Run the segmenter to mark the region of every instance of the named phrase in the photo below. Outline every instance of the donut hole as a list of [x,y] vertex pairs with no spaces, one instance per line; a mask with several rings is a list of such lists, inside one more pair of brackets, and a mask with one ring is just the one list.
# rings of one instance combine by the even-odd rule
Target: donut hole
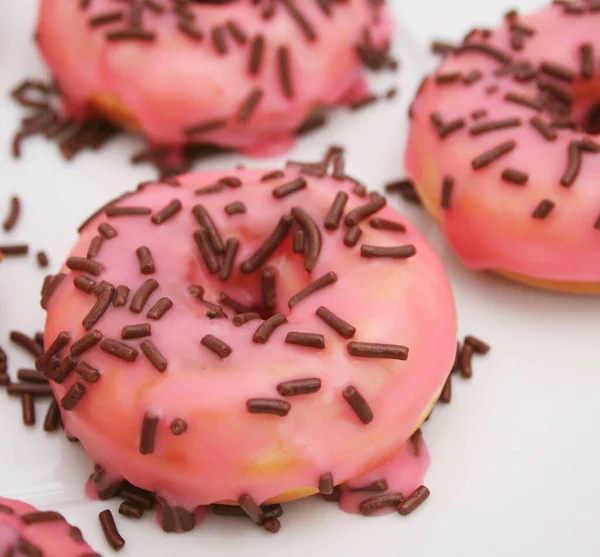
[[[204,300],[221,306],[229,316],[250,311],[259,313],[262,319],[266,319],[276,313],[282,313],[287,316],[290,312],[288,302],[290,298],[318,277],[314,277],[303,268],[305,255],[293,252],[293,233],[298,229],[296,224],[287,238],[271,256],[266,263],[254,272],[246,274],[241,272],[239,258],[234,266],[232,274],[228,280],[222,280],[216,275],[211,275],[207,278],[198,278],[192,283],[204,285]],[[264,287],[269,275],[274,276],[274,296],[275,304],[271,305],[265,297],[270,298]]]
[[583,123],[583,128],[585,132],[591,135],[596,135],[600,134],[600,99],[593,103],[587,111],[584,118]]

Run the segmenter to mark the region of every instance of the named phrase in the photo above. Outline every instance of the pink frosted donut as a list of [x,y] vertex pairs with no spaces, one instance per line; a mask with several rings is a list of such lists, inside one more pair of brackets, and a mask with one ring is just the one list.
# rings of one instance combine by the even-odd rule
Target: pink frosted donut
[[75,115],[82,115],[90,108],[125,126],[141,131],[154,143],[174,146],[190,143],[209,143],[259,154],[285,150],[292,146],[294,132],[322,107],[351,103],[369,92],[363,77],[362,66],[380,67],[390,63],[386,53],[390,29],[390,19],[382,0],[252,2],[248,0],[224,2],[183,2],[172,0],[135,1],[117,3],[112,0],[81,2],[74,0],[41,0],[37,38],[43,55]]
[[62,270],[43,295],[42,306],[47,309],[46,350],[36,364],[50,379],[68,433],[79,439],[107,481],[126,480],[187,511],[218,501],[239,501],[245,494],[257,503],[289,500],[309,495],[365,473],[392,458],[429,412],[452,367],[456,349],[455,311],[449,283],[438,257],[419,232],[386,204],[381,194],[364,195],[360,184],[344,175],[342,158],[336,154],[332,176],[324,163],[291,164],[282,171],[243,170],[186,174],[168,183],[152,183],[107,205],[84,225],[78,242]]
[[567,292],[600,293],[600,146],[593,136],[600,131],[600,56],[600,13],[597,3],[584,2],[553,5],[526,17],[510,12],[496,31],[474,30],[457,49],[444,60],[436,72],[425,81],[413,105],[411,130],[405,164],[429,212],[438,220],[455,252],[470,269],[489,269],[534,286]]
[[79,529],[68,524],[62,515],[53,511],[39,511],[31,505],[18,501],[0,498],[0,555],[5,556],[58,557],[100,557],[84,540]]

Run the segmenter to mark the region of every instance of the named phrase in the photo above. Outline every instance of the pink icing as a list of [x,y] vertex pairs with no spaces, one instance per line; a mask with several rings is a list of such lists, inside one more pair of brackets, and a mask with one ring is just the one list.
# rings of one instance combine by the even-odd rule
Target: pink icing
[[[99,94],[109,94],[121,100],[136,119],[142,131],[154,143],[179,145],[188,140],[182,130],[190,125],[226,118],[228,124],[220,130],[202,134],[192,139],[240,149],[252,154],[270,154],[291,148],[293,141],[292,133],[317,107],[342,104],[357,91],[365,91],[362,66],[356,47],[367,28],[377,49],[383,47],[390,36],[391,23],[385,7],[374,8],[372,0],[359,0],[331,5],[331,16],[326,16],[316,2],[295,2],[316,33],[316,41],[309,42],[288,12],[280,5],[272,19],[261,18],[261,8],[249,2],[237,2],[225,6],[192,5],[187,9],[196,15],[197,26],[203,30],[205,37],[201,42],[192,41],[177,29],[178,18],[169,11],[160,15],[146,9],[143,18],[144,29],[155,31],[158,37],[154,43],[124,42],[108,42],[105,38],[106,31],[123,28],[123,22],[92,28],[88,24],[89,18],[120,8],[110,0],[97,0],[85,11],[74,0],[41,0],[38,30],[39,47],[74,112],[83,114],[90,99]],[[219,56],[210,38],[210,30],[230,20],[238,21],[250,40],[240,46],[227,34],[229,53]],[[292,59],[293,98],[287,98],[282,92],[277,65],[277,48],[289,45]],[[262,69],[258,75],[250,76],[248,70],[251,39],[260,34],[266,38]],[[243,125],[236,118],[244,101],[255,88],[263,90],[263,96],[249,121]],[[170,2],[159,2],[169,7]]]
[[6,553],[17,544],[19,540],[23,539],[42,551],[43,557],[76,557],[97,555],[85,541],[79,541],[71,535],[72,527],[64,520],[58,520],[27,525],[19,518],[25,514],[38,512],[36,508],[23,502],[0,498],[0,505],[12,509],[12,514],[0,509],[0,554],[20,556],[25,554],[24,552]]
[[[405,443],[391,459],[382,465],[342,485],[341,490],[340,508],[346,512],[353,514],[358,514],[361,502],[384,493],[396,494],[400,493],[406,498],[422,485],[425,475],[430,463],[430,456],[425,444],[422,440],[417,454],[412,443]],[[388,488],[385,492],[379,492],[353,491],[352,488],[360,488],[371,485],[382,478],[387,482]],[[388,507],[376,512],[374,516],[378,516],[395,512],[393,507]]]
[[[511,77],[496,79],[491,74],[501,66],[490,57],[477,53],[465,52],[443,60],[436,74],[458,72],[464,75],[475,69],[480,70],[484,78],[469,86],[462,84],[437,85],[434,77],[429,79],[416,99],[405,162],[408,173],[431,202],[452,247],[463,262],[472,269],[493,269],[510,271],[537,278],[559,281],[600,282],[600,231],[593,226],[600,216],[600,189],[597,184],[600,173],[600,155],[584,153],[580,174],[570,189],[561,185],[560,179],[567,167],[569,142],[584,138],[587,134],[559,128],[557,140],[547,142],[528,123],[536,114],[549,123],[548,115],[503,100],[508,90],[532,97],[536,94],[535,83],[519,83]],[[535,30],[535,35],[526,38],[523,51],[510,51],[508,23],[504,23],[485,40],[479,31],[467,40],[493,45],[512,55],[515,61],[529,60],[536,68],[541,61],[550,60],[572,69],[579,75],[580,61],[579,46],[585,42],[592,43],[596,53],[600,51],[597,29],[600,24],[600,14],[564,15],[562,6],[552,6],[531,15],[519,17],[518,22]],[[473,138],[467,129],[475,123],[468,115],[479,109],[488,110],[488,117],[477,122],[514,117],[522,118],[522,127],[495,131]],[[572,84],[553,80],[570,88],[577,98],[573,112],[580,119],[600,93],[597,80],[581,80],[578,76]],[[485,168],[475,171],[470,167],[472,159],[500,143],[515,139],[518,148]],[[439,138],[430,120],[432,111],[438,111],[447,122],[460,117],[466,118],[468,126],[444,139]],[[529,182],[524,186],[516,186],[501,180],[502,171],[508,167],[529,173]],[[440,210],[442,183],[446,175],[454,177],[455,182],[450,210]],[[533,220],[532,213],[544,198],[557,204],[546,220]],[[498,92],[490,94],[485,91],[492,84],[498,86]],[[596,76],[600,66],[596,57]]]
[[[123,478],[166,499],[170,505],[192,508],[224,500],[236,500],[243,492],[262,502],[298,486],[317,486],[320,475],[331,471],[337,484],[366,472],[392,457],[410,435],[443,385],[454,359],[456,331],[454,304],[448,281],[438,257],[418,231],[391,208],[385,207],[377,216],[405,223],[406,233],[376,230],[364,223],[361,243],[385,246],[413,243],[418,255],[407,260],[361,259],[359,248],[344,247],[345,226],[327,232],[321,225],[338,190],[350,192],[346,212],[366,202],[352,193],[354,181],[306,176],[308,187],[278,201],[273,198],[271,189],[299,177],[299,168],[288,167],[283,178],[261,183],[264,171],[243,170],[186,174],[180,177],[181,187],[154,184],[117,203],[122,206],[146,206],[157,212],[175,198],[182,200],[182,212],[161,226],[151,224],[149,217],[97,217],[83,230],[71,256],[84,256],[98,225],[108,220],[119,235],[105,241],[96,260],[106,268],[97,279],[127,285],[134,291],[149,277],[142,275],[134,252],[141,244],[150,247],[157,268],[153,276],[160,284],[138,316],[127,307],[111,308],[95,326],[106,337],[119,339],[122,326],[145,322],[148,309],[164,295],[172,299],[175,305],[160,321],[151,321],[153,342],[169,361],[167,371],[161,375],[141,353],[134,363],[123,362],[95,346],[80,358],[101,372],[99,382],[86,385],[87,393],[72,411],[62,413],[66,429],[79,439],[95,463],[102,465],[111,480]],[[321,226],[323,249],[312,274],[302,268],[304,256],[292,254],[290,236],[267,262],[277,270],[277,310],[287,315],[288,323],[279,327],[264,346],[251,341],[260,320],[235,328],[228,319],[207,319],[203,305],[186,291],[190,284],[200,284],[206,288],[205,298],[216,303],[219,291],[251,306],[260,300],[260,272],[242,276],[238,267],[263,243],[281,217],[296,206],[304,207]],[[198,227],[190,209],[199,202],[206,207],[223,238],[238,237],[240,244],[232,277],[226,284],[207,272],[191,236]],[[61,331],[69,331],[73,341],[86,333],[80,323],[96,299],[72,286],[76,273],[63,268],[66,277],[49,302],[45,336],[50,342]],[[408,345],[410,352],[407,361],[356,358],[348,355],[345,340],[316,317],[315,311],[321,304],[358,327],[354,340]],[[317,376],[323,380],[320,392],[288,398],[292,408],[286,417],[248,414],[245,401],[255,397],[280,398],[275,388],[280,381]],[[341,395],[347,385],[355,385],[374,411],[374,421],[364,426]],[[287,299],[313,280],[331,271],[338,273],[338,281],[288,310]],[[138,449],[143,416],[149,409],[160,416],[153,455],[141,455]],[[283,344],[288,331],[323,333],[327,349],[315,350]],[[224,176],[237,176],[245,186],[225,189],[219,194],[195,196],[196,187],[211,185]],[[222,360],[199,343],[205,334],[213,334],[233,348],[231,355]],[[51,385],[59,401],[79,377],[73,372],[64,383]],[[223,206],[234,201],[244,201],[247,213],[228,217]],[[188,421],[187,433],[174,436],[168,426],[178,417]],[[139,348],[140,341],[124,341]]]

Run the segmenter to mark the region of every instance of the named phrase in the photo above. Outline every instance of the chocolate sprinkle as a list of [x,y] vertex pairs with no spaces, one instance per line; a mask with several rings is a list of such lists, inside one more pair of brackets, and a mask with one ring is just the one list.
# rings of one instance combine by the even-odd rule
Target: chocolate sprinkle
[[436,131],[441,139],[444,139],[453,133],[460,130],[466,126],[466,122],[464,118],[459,118],[452,120],[448,122],[445,122],[440,114],[436,112],[434,112],[430,115],[430,119],[436,130]]
[[290,52],[287,46],[282,46],[277,49],[277,64],[280,83],[282,91],[285,97],[290,98],[294,97],[294,90],[291,79],[290,58]]
[[246,213],[246,209],[245,205],[240,201],[230,203],[225,206],[225,212],[230,216],[238,214],[242,214]]
[[104,268],[101,264],[93,260],[81,257],[71,257],[67,259],[66,264],[67,267],[72,270],[85,272],[90,274],[94,276],[98,276],[102,272]]
[[370,484],[363,486],[356,487],[348,486],[348,491],[353,493],[364,492],[383,492],[388,490],[388,482],[384,479],[378,479]]
[[130,325],[122,327],[121,335],[121,339],[135,339],[145,337],[151,335],[151,325],[148,323],[144,323],[142,324]]
[[503,180],[518,185],[525,185],[529,179],[529,175],[527,173],[511,168],[507,168],[503,170],[503,171],[501,176]]
[[147,314],[147,318],[154,320],[159,320],[173,307],[173,303],[171,299],[167,297],[162,297],[152,307]]
[[479,354],[484,355],[488,353],[490,349],[490,345],[479,339],[473,336],[469,335],[470,336],[466,336],[464,340],[465,344],[469,344],[473,349],[473,351]]
[[328,286],[337,282],[337,274],[331,271],[317,279],[308,285],[299,292],[290,298],[288,305],[291,310],[294,307],[299,303],[311,295]]
[[319,391],[321,387],[321,380],[318,378],[307,378],[301,379],[287,381],[277,384],[277,392],[282,396],[294,396],[314,393]]
[[151,340],[147,339],[141,343],[140,347],[142,351],[147,358],[150,362],[158,371],[163,372],[165,371],[168,365],[168,362]]
[[28,394],[33,396],[40,397],[52,396],[52,392],[48,384],[36,383],[11,383],[7,385],[6,393],[12,396],[20,396],[24,394]]
[[276,306],[276,279],[277,275],[274,267],[268,267],[263,269],[261,275],[261,288],[262,300],[264,308],[268,310],[273,310]]
[[5,244],[0,246],[0,251],[3,255],[8,257],[11,256],[23,256],[28,254],[29,250],[29,246],[26,244]]
[[130,311],[134,313],[141,313],[144,307],[152,293],[158,288],[159,284],[155,279],[147,279],[138,289],[134,295],[130,305]]
[[182,419],[178,418],[172,421],[170,428],[172,433],[177,436],[181,435],[187,431],[188,426],[186,421]]
[[519,93],[513,92],[507,92],[504,98],[505,101],[529,108],[538,111],[542,111],[543,107],[542,103],[538,99],[528,97]]
[[35,362],[35,366],[38,371],[43,371],[45,367],[50,361],[52,357],[60,353],[60,352],[69,342],[72,336],[66,331],[61,331],[50,345],[45,351],[45,352],[38,357]]
[[542,135],[545,140],[549,141],[554,141],[557,137],[557,133],[550,125],[546,123],[539,117],[535,116],[529,121],[530,125]]
[[[287,322],[287,318],[281,313],[276,313],[261,324],[256,330],[252,339],[254,343],[261,344],[265,344],[269,339],[276,328]],[[244,316],[248,314],[240,314]],[[234,325],[236,325],[235,320],[234,321]]]
[[213,251],[209,234],[208,229],[204,228],[194,233],[193,237],[208,270],[211,274],[215,274],[219,272],[221,266],[216,254]]
[[585,43],[580,45],[580,56],[581,60],[580,65],[580,77],[587,80],[592,78],[594,75],[594,49],[593,44],[589,43]]
[[344,338],[349,339],[353,337],[357,329],[355,328],[323,306],[320,306],[316,311],[316,315],[324,322]]
[[264,518],[264,514],[262,510],[258,504],[254,501],[250,495],[246,494],[242,494],[238,499],[238,503],[251,520],[257,524],[262,523]]
[[114,551],[118,551],[122,549],[126,543],[120,534],[117,528],[111,511],[107,509],[99,513],[99,520],[106,540]]
[[35,358],[39,357],[43,353],[43,348],[32,338],[25,334],[19,331],[10,331],[10,340],[16,344],[24,349]]
[[288,215],[283,215],[280,219],[277,225],[271,234],[249,259],[242,263],[241,268],[242,273],[247,274],[255,271],[263,265],[272,254],[281,244],[290,230],[294,219]]
[[112,285],[105,285],[102,289],[95,304],[90,311],[84,318],[82,322],[83,327],[87,330],[90,330],[100,319],[106,312],[113,300],[116,291]]
[[47,254],[42,250],[41,250],[37,252],[36,256],[38,264],[40,268],[46,268],[49,264],[49,262]]
[[363,423],[364,424],[369,424],[373,419],[373,413],[366,401],[355,387],[350,385],[343,390],[342,394],[345,400]]
[[88,294],[93,293],[96,283],[92,280],[87,277],[83,276],[78,276],[74,278],[73,283],[76,288]]
[[382,495],[362,501],[359,506],[359,512],[365,516],[371,516],[381,509],[392,507],[397,507],[403,500],[402,494],[388,494]]
[[113,302],[114,307],[122,307],[126,305],[130,291],[129,287],[124,285],[120,285],[116,288],[116,292],[114,297]]
[[241,313],[237,315],[233,318],[232,322],[234,326],[239,327],[252,320],[261,319],[260,315],[256,312],[247,312],[245,313]]
[[91,366],[85,362],[80,362],[75,368],[75,372],[83,378],[86,382],[91,383],[96,383],[100,379],[100,375],[99,371]]
[[79,356],[85,352],[90,349],[102,340],[103,336],[101,332],[97,330],[93,330],[88,333],[73,343],[70,348],[70,353],[75,356]]
[[297,254],[306,254],[306,234],[304,230],[298,230],[294,233],[293,242],[293,252]]
[[549,215],[554,208],[556,204],[548,199],[541,201],[532,214],[532,218],[542,220],[549,216]]
[[275,415],[283,417],[289,413],[290,408],[290,404],[286,401],[275,399],[260,399],[249,399],[247,402],[247,409],[250,414],[266,414]]
[[262,66],[265,38],[261,35],[257,35],[253,40],[250,49],[249,67],[249,71],[250,75],[255,75],[259,73]]
[[73,410],[73,409],[80,401],[86,393],[86,389],[84,384],[80,382],[75,382],[70,388],[63,398],[61,399],[60,404],[63,409],[67,411]]
[[118,511],[120,515],[135,519],[139,519],[143,516],[144,512],[143,508],[135,504],[128,501],[123,501],[120,505]]
[[467,379],[472,377],[472,365],[471,361],[472,359],[473,349],[472,345],[465,343],[460,353],[459,364],[460,369],[462,377]]
[[27,426],[35,424],[35,410],[33,398],[31,394],[21,394],[22,418],[23,424]]
[[344,238],[344,244],[349,247],[354,247],[358,242],[358,241],[362,235],[362,230],[357,226],[351,226],[348,230]]
[[21,206],[19,197],[13,196],[11,199],[9,212],[3,224],[3,229],[7,232],[11,231],[17,223],[20,215]]
[[231,347],[221,340],[213,335],[209,334],[204,336],[201,340],[201,344],[210,350],[222,359],[226,358],[228,356],[232,353]]
[[394,221],[377,217],[370,219],[369,223],[370,227],[377,230],[385,230],[399,232],[406,232],[406,227],[401,223]]
[[285,343],[290,344],[319,349],[325,349],[325,340],[323,334],[292,331],[286,335]]
[[45,417],[43,426],[43,430],[47,432],[52,432],[57,430],[61,421],[60,412],[58,405],[56,400],[52,400],[49,406]]
[[398,504],[397,509],[399,514],[403,516],[407,516],[415,510],[429,497],[430,493],[429,489],[422,485],[414,492],[408,497]]
[[304,268],[307,272],[311,272],[317,264],[322,247],[322,242],[321,233],[317,224],[311,216],[301,207],[294,207],[291,212],[293,216],[298,222],[307,235],[307,240],[308,248],[304,264]]
[[139,452],[143,455],[148,455],[154,453],[154,448],[156,432],[159,420],[159,417],[147,411],[143,420],[140,437]]
[[485,167],[500,158],[508,154],[516,147],[516,143],[513,139],[502,143],[478,156],[473,159],[471,163],[473,170],[478,170]]
[[225,247],[225,251],[222,263],[220,270],[219,275],[222,280],[228,280],[231,276],[233,269],[235,259],[239,246],[239,241],[233,238],[229,238],[226,242]]
[[335,485],[334,484],[333,477],[331,472],[328,472],[320,476],[318,486],[319,492],[326,495],[330,495],[333,493]]
[[104,338],[100,343],[100,348],[108,354],[129,362],[133,362],[137,359],[138,351],[133,347],[112,339]]
[[306,188],[307,184],[306,180],[302,177],[298,177],[292,181],[281,185],[273,189],[272,193],[273,197],[277,199],[281,199],[296,192]]
[[108,206],[104,211],[108,217],[133,216],[145,216],[151,214],[151,209],[147,207],[140,207]]
[[263,90],[259,88],[256,88],[251,91],[243,102],[239,110],[237,117],[239,122],[243,123],[247,123],[257,108],[259,103],[263,96]]
[[405,259],[412,257],[416,254],[416,249],[414,245],[410,244],[398,246],[375,246],[363,244],[361,247],[361,257],[368,258],[382,258]]
[[103,236],[106,240],[111,239],[117,236],[117,232],[110,224],[106,223],[101,223],[98,227],[98,231],[102,237]]
[[104,239],[102,236],[94,236],[91,241],[86,255],[89,260],[97,256],[100,252]]
[[549,61],[543,61],[540,65],[540,70],[548,75],[567,82],[573,82],[576,76],[576,72],[569,68],[555,62]]
[[352,356],[368,358],[381,358],[403,360],[407,360],[409,351],[408,347],[394,344],[372,343],[364,342],[350,341],[347,346],[348,353]]
[[151,222],[157,225],[160,225],[174,217],[181,209],[182,207],[180,200],[174,198],[171,202],[158,212],[151,216]]
[[441,207],[444,209],[450,209],[452,200],[452,196],[454,185],[454,179],[450,176],[445,176],[442,184],[441,203]]
[[501,120],[489,121],[484,122],[475,125],[470,128],[470,134],[474,136],[478,136],[492,131],[502,130],[514,127],[518,127],[521,126],[521,118],[506,118]]
[[145,246],[142,246],[136,249],[136,255],[138,259],[141,273],[146,275],[155,273],[155,266],[153,258],[151,252],[149,248]]

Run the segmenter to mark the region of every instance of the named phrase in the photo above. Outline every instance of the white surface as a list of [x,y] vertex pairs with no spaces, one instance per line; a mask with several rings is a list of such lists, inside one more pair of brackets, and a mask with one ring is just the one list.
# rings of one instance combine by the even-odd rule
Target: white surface
[[[389,557],[494,556],[590,556],[600,554],[600,530],[596,523],[600,481],[598,473],[600,450],[597,439],[600,393],[599,300],[539,293],[486,275],[469,273],[457,263],[437,230],[420,210],[393,200],[393,204],[417,223],[433,242],[445,262],[456,293],[461,335],[475,333],[493,345],[490,355],[475,362],[475,376],[469,383],[455,380],[452,405],[437,408],[423,430],[432,455],[432,465],[426,481],[433,495],[425,506],[407,520],[394,515],[377,519],[349,516],[320,501],[304,501],[286,506],[282,532],[272,537],[243,520],[211,518],[189,535],[168,535],[152,525],[150,516],[140,523],[117,516],[118,525],[128,542],[122,556],[207,555],[226,557],[249,555],[299,557],[384,555]],[[0,218],[11,194],[18,194],[24,202],[23,218],[12,235],[0,235],[0,242],[26,241],[48,251],[54,270],[75,240],[75,228],[95,207],[152,175],[150,168],[131,168],[125,160],[141,143],[131,138],[121,139],[99,154],[85,153],[69,166],[61,160],[55,147],[37,139],[25,143],[23,160],[15,162],[8,156],[10,140],[21,113],[7,98],[8,90],[25,75],[45,75],[31,40],[36,1],[0,2]],[[374,188],[401,175],[407,104],[429,60],[425,60],[427,41],[434,37],[457,39],[474,24],[492,25],[499,15],[513,6],[502,0],[472,0],[400,2],[389,0],[423,48],[419,51],[405,34],[397,38],[395,47],[403,62],[403,72],[379,80],[377,90],[383,91],[396,79],[402,93],[395,103],[382,103],[353,115],[338,113],[333,125],[302,140],[290,158],[316,160],[332,141],[347,146],[350,172]],[[89,503],[81,490],[91,465],[81,449],[56,435],[45,435],[39,426],[27,432],[21,424],[19,402],[0,395],[0,493],[61,510],[80,527],[97,551],[110,555],[97,523],[97,513],[108,505],[116,513],[116,503]],[[42,276],[32,258],[6,261],[0,267],[0,343],[7,348],[7,332],[13,328],[32,332],[42,327],[43,317],[37,300]],[[9,346],[12,371],[31,362],[18,350]],[[202,166],[222,167],[243,161],[241,157],[222,157]],[[520,0],[515,7],[532,8],[539,2]],[[263,161],[244,161],[253,167],[271,164]]]

